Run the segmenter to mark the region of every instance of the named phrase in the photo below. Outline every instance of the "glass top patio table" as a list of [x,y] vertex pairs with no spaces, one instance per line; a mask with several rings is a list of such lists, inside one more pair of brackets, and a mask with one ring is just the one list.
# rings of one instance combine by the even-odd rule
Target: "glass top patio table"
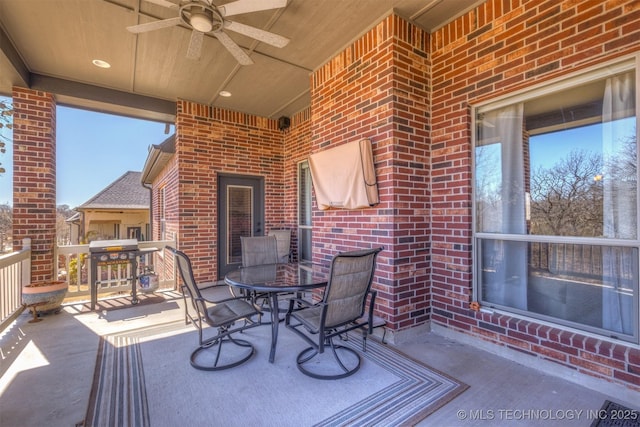
[[269,361],[273,364],[277,341],[279,320],[278,299],[278,294],[283,293],[297,292],[323,288],[327,285],[329,274],[329,269],[318,264],[306,263],[288,263],[284,264],[271,264],[247,267],[242,267],[225,275],[225,283],[233,287],[255,291],[269,293],[271,313],[272,340]]

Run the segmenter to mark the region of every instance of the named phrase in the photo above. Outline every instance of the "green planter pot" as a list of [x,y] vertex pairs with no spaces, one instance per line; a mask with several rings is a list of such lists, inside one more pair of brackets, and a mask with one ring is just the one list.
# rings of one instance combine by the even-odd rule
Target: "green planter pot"
[[59,312],[68,289],[68,285],[66,281],[46,281],[33,283],[23,286],[22,291],[22,300],[24,305],[31,309],[34,317],[30,322],[41,321],[38,318],[38,313]]

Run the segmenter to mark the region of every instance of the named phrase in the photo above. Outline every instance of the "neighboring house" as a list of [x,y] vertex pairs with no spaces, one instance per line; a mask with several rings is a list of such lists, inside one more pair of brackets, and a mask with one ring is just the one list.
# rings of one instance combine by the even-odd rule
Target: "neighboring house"
[[79,213],[67,220],[71,225],[71,238],[74,243],[87,243],[94,240],[125,239],[147,240],[149,233],[149,190],[141,185],[141,172],[128,171],[86,202],[74,209]]
[[66,219],[65,221],[69,228],[69,244],[79,244],[82,239],[79,237],[83,234],[81,232],[82,228],[82,220],[83,216],[79,212],[75,212],[72,216]]

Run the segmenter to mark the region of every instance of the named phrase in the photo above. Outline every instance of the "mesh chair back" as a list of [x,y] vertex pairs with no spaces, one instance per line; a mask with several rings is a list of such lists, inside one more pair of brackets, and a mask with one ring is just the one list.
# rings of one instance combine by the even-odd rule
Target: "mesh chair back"
[[353,321],[364,314],[366,304],[367,294],[371,286],[375,270],[376,256],[383,248],[376,248],[367,250],[348,252],[336,255],[332,261],[329,281],[324,294],[323,301],[327,307],[324,323],[325,329],[337,327]]
[[291,245],[291,230],[287,229],[280,229],[276,230],[270,230],[268,233],[269,236],[273,236],[276,238],[277,248],[277,253],[278,259],[280,263],[288,263],[291,251],[290,247]]
[[250,237],[241,237],[242,265],[246,267],[258,265],[273,264],[278,263],[277,242],[275,236],[252,236]]
[[195,280],[190,260],[186,254],[171,247],[167,247],[168,250],[174,254],[176,266],[180,274],[185,291],[191,299],[194,309],[205,318],[206,310],[205,304]]

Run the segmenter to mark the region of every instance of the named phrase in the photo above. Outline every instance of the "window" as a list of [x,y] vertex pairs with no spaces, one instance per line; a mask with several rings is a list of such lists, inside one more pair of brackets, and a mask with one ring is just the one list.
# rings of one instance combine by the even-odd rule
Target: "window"
[[638,78],[632,60],[576,76],[553,85],[475,108],[474,172],[474,288],[478,299],[483,305],[544,320],[611,337],[638,343],[639,315],[638,276],[640,245],[638,236],[637,135],[636,83]]
[[304,161],[298,164],[298,257],[300,261],[312,261],[312,208],[311,176],[308,161]]
[[167,240],[166,231],[166,209],[165,190],[165,186],[159,188],[157,193],[158,197],[159,214],[160,234],[160,240]]

